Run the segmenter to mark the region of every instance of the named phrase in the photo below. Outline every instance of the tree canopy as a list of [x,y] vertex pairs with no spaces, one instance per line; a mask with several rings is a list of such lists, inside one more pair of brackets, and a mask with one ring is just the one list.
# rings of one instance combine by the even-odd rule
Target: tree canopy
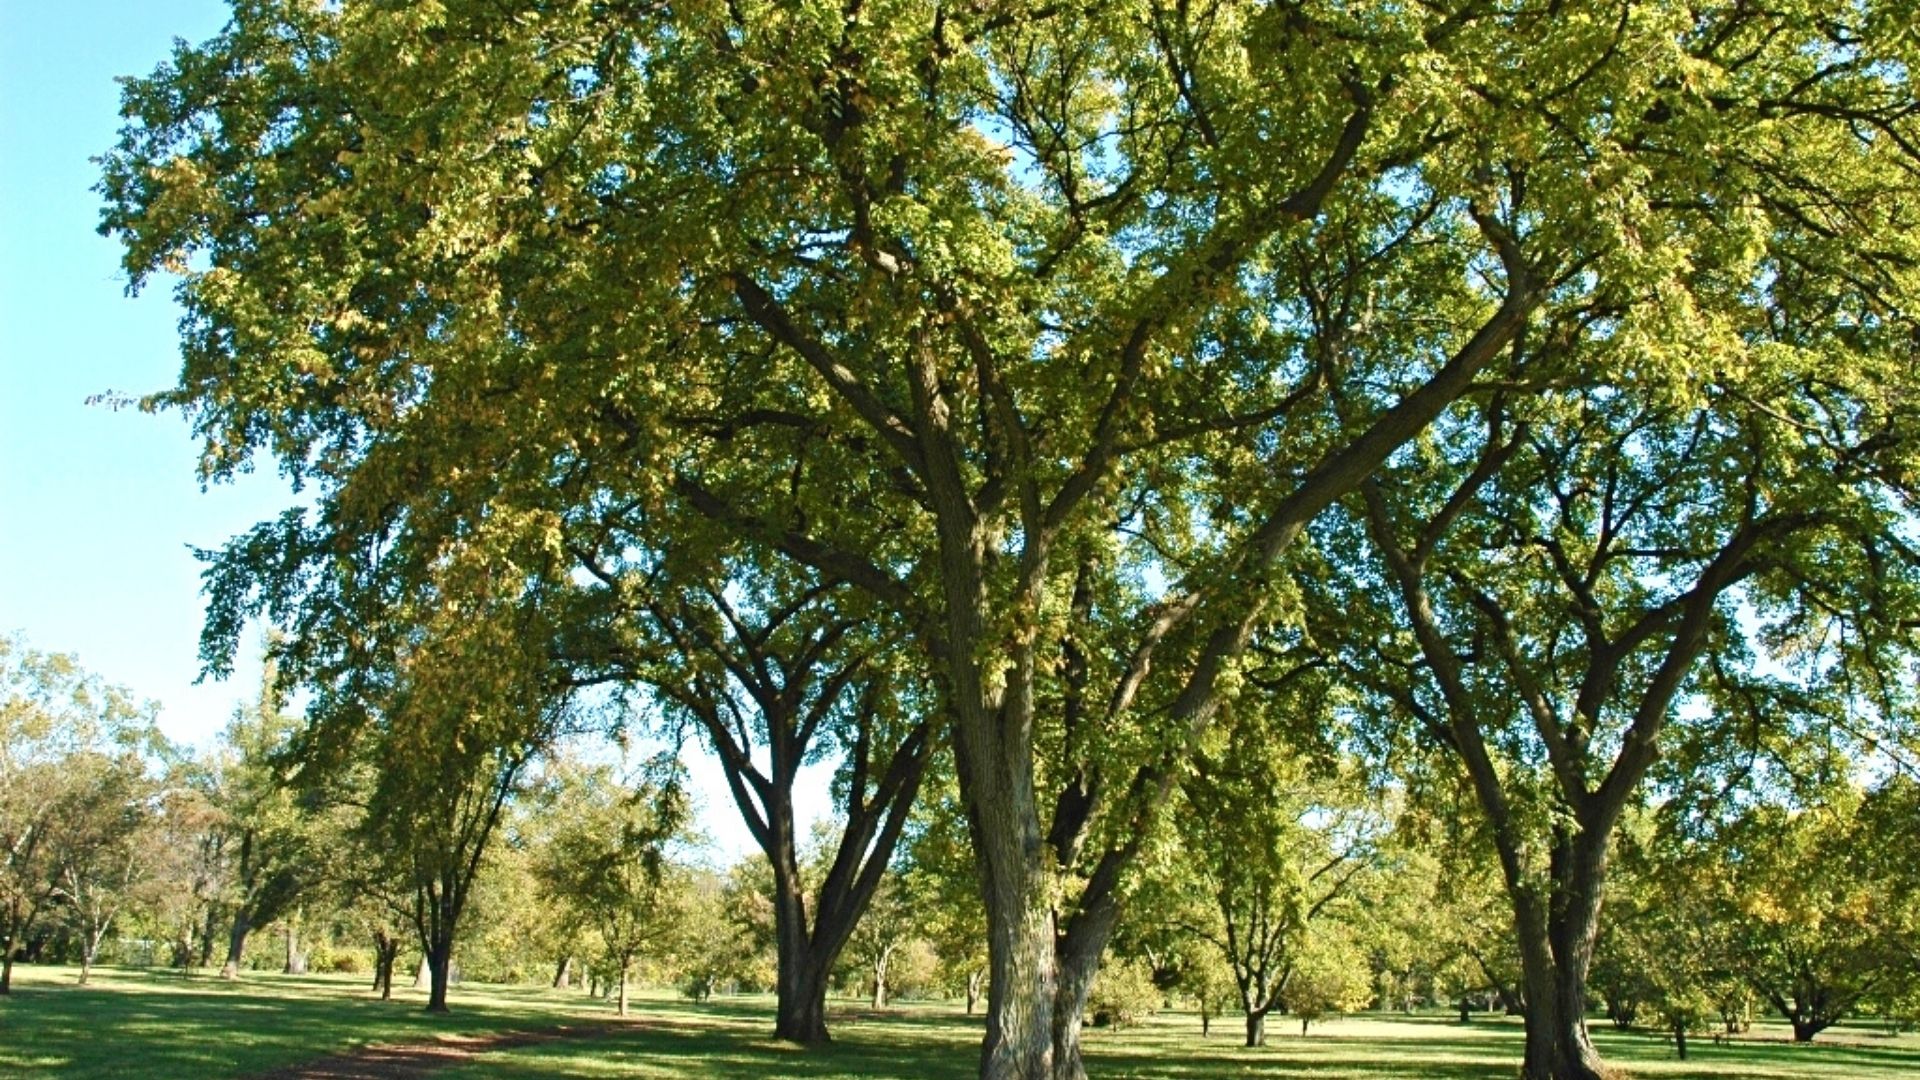
[[[206,662],[220,670],[252,613],[285,627],[287,672],[350,702],[429,625],[527,657],[543,688],[581,676],[546,668],[605,595],[587,572],[612,520],[653,543],[659,531],[843,582],[903,627],[939,693],[981,874],[992,974],[982,1076],[1079,1077],[1078,1021],[1140,850],[1260,635],[1300,630],[1316,590],[1289,571],[1320,547],[1334,556],[1318,587],[1332,611],[1404,612],[1389,641],[1442,685],[1384,694],[1472,744],[1482,700],[1506,690],[1533,716],[1559,794],[1604,827],[1657,750],[1654,733],[1736,603],[1874,614],[1849,657],[1900,644],[1905,600],[1873,593],[1857,570],[1910,561],[1904,538],[1920,159],[1906,3],[1305,2],[878,2],[308,4],[262,0],[125,91],[126,128],[104,165],[105,231],[123,240],[134,285],[170,271],[186,307],[180,385],[149,400],[191,417],[211,480],[268,456],[315,500],[210,552]],[[1587,1076],[1585,1043],[1542,1010],[1529,1075]],[[1473,636],[1471,680],[1452,689],[1452,633]],[[1334,507],[1365,520],[1340,539],[1307,532]],[[1571,637],[1517,616],[1570,611]],[[1503,559],[1485,597],[1456,583]]]

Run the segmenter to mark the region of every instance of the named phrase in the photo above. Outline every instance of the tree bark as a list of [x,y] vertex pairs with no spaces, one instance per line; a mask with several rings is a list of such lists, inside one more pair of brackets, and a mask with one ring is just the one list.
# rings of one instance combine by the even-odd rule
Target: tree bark
[[1591,1041],[1586,1024],[1586,979],[1595,939],[1605,867],[1604,841],[1587,834],[1555,845],[1550,899],[1523,886],[1513,891],[1527,993],[1525,1056],[1522,1071],[1523,1080],[1605,1080],[1609,1073]]
[[14,966],[16,950],[9,944],[6,948],[4,958],[0,960],[0,995],[11,994],[11,976]]
[[447,998],[451,965],[452,943],[450,939],[434,942],[428,954],[429,982],[429,1000],[424,1010],[431,1013],[444,1013],[450,1011]]
[[968,973],[966,980],[965,992],[966,996],[966,1015],[971,1016],[974,1012],[983,988],[985,976],[984,970],[977,969]]
[[251,927],[247,912],[244,906],[236,911],[229,935],[229,944],[226,958],[220,973],[220,978],[227,980],[236,979],[243,959],[245,946]]
[[569,954],[560,958],[552,982],[552,989],[568,989],[570,982],[572,958]]
[[427,954],[423,953],[422,958],[416,970],[413,986],[414,990],[428,990],[432,984],[431,962]]
[[1673,1031],[1678,1059],[1683,1061],[1687,1059],[1687,1035],[1686,1026],[1683,1021],[1676,1020],[1673,1025]]
[[1266,1010],[1260,1009],[1247,1012],[1245,1020],[1245,1047],[1252,1048],[1263,1046],[1265,1042],[1265,1021],[1268,1014]]
[[775,1038],[804,1045],[820,1045],[831,1041],[826,1022],[825,1000],[832,959],[819,957],[813,946],[818,935],[809,933],[790,818],[776,812],[772,829],[776,837],[769,856],[775,867],[775,905],[777,957]]
[[1039,859],[1040,837],[1032,800],[1031,777],[1012,770],[997,783],[975,786],[969,816],[976,819],[975,835],[989,926],[989,979],[986,1034],[982,1046],[980,1080],[1046,1080],[1053,1075],[1055,977],[1053,921]]

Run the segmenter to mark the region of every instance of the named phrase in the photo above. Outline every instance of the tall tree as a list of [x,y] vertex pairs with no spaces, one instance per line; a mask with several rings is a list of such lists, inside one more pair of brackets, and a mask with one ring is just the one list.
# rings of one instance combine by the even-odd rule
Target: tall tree
[[[1851,285],[1812,284],[1792,261],[1821,240],[1788,221],[1749,248],[1699,252],[1684,323],[1700,323],[1682,345],[1645,337],[1673,314],[1647,313],[1654,326],[1583,305],[1517,347],[1518,369],[1539,382],[1526,400],[1495,392],[1406,463],[1368,481],[1354,509],[1374,553],[1376,574],[1404,629],[1364,640],[1349,627],[1353,671],[1454,754],[1485,815],[1511,899],[1526,977],[1529,1077],[1598,1077],[1604,1070],[1585,1030],[1586,984],[1615,829],[1660,755],[1666,729],[1711,702],[1744,696],[1784,697],[1842,713],[1865,694],[1877,708],[1904,695],[1889,677],[1908,650],[1920,565],[1903,539],[1915,450],[1907,346],[1850,322],[1845,312],[1886,302]],[[1590,380],[1605,365],[1643,361],[1656,350],[1679,354],[1665,393],[1631,394]],[[1781,268],[1766,294],[1724,286],[1769,275],[1773,257]],[[1349,597],[1326,595],[1330,622],[1347,619]],[[1763,673],[1767,654],[1795,664],[1790,678]],[[1900,268],[1869,262],[1861,272],[1894,275],[1889,289],[1901,289]],[[1829,646],[1804,652],[1800,642],[1825,639]]]
[[[266,451],[319,492],[314,515],[295,512],[232,543],[216,561],[208,650],[216,663],[253,607],[298,628],[310,648],[355,636],[372,604],[452,542],[535,545],[608,505],[679,501],[768,550],[849,582],[897,614],[932,661],[979,856],[993,973],[982,1076],[1079,1077],[1078,1020],[1142,836],[1172,795],[1179,759],[1215,711],[1236,657],[1274,610],[1273,570],[1314,518],[1498,368],[1543,302],[1665,306],[1715,223],[1808,217],[1808,192],[1901,188],[1903,174],[1866,172],[1910,144],[1903,65],[1873,52],[1905,7],[1878,0],[1842,12],[1574,3],[1169,4],[1115,0],[1089,19],[1054,4],[909,0],[602,8],[558,3],[323,6],[288,1],[241,5],[227,31],[126,88],[126,134],[106,162],[107,231],[123,236],[135,282],[166,266],[185,272],[186,365],[168,404],[193,416],[214,478]],[[1864,255],[1907,226],[1883,205],[1815,223]],[[1107,637],[1067,644],[1075,595],[1086,576]],[[1083,767],[1041,770],[1036,760],[1057,739]],[[1352,318],[1318,319],[1330,297]],[[1187,553],[1153,545],[1186,533]]]

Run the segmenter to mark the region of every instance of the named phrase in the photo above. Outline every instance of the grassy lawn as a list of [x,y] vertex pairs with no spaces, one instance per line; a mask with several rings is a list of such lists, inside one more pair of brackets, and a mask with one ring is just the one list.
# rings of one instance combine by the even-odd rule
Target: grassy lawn
[[[419,1011],[422,996],[403,990],[392,1003],[371,999],[358,977],[251,975],[236,985],[199,977],[107,969],[90,988],[74,987],[72,970],[21,967],[12,999],[0,999],[0,1077],[131,1077],[176,1080],[243,1076],[371,1043],[417,1041],[445,1033],[471,1034],[612,1021],[611,1008],[578,995],[533,988],[468,986],[455,989],[453,1015],[431,1019]],[[485,1054],[435,1075],[446,1080],[699,1077],[729,1080],[787,1077],[826,1080],[968,1080],[973,1074],[981,1024],[948,1006],[909,1006],[875,1014],[848,1004],[834,1015],[835,1044],[824,1052],[801,1051],[772,1042],[769,999],[732,999],[701,1006],[659,995],[639,999],[634,1018],[601,1037],[555,1041]],[[1444,1017],[1357,1017],[1316,1026],[1306,1038],[1283,1019],[1270,1024],[1269,1046],[1253,1051],[1237,1046],[1231,1018],[1203,1040],[1192,1015],[1171,1013],[1124,1032],[1088,1031],[1089,1068],[1096,1078],[1182,1080],[1221,1077],[1504,1080],[1517,1072],[1521,1028],[1514,1021],[1479,1019],[1464,1027]],[[1920,1076],[1920,1037],[1887,1038],[1859,1028],[1831,1032],[1809,1047],[1786,1042],[1784,1029],[1757,1025],[1753,1036],[1724,1046],[1703,1040],[1685,1063],[1657,1036],[1618,1033],[1602,1024],[1595,1033],[1610,1061],[1636,1077],[1875,1080]]]

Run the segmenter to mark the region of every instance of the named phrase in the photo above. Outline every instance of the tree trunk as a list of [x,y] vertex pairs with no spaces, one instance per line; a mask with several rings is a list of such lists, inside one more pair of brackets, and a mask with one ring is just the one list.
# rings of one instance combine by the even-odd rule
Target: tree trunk
[[382,1000],[391,1000],[394,971],[400,946],[399,937],[378,931],[375,936],[376,950],[376,969],[374,990],[378,992]]
[[1467,996],[1463,994],[1460,998],[1458,1004],[1458,1018],[1460,1023],[1464,1024],[1471,1022],[1471,1007],[1470,1002]]
[[1793,1041],[1799,1043],[1811,1043],[1817,1034],[1828,1026],[1826,1023],[1814,1020],[1796,1018],[1791,1021],[1793,1033]]
[[[815,936],[809,930],[793,832],[790,804],[778,797],[769,803],[774,839],[766,852],[775,874],[774,902],[777,958],[775,1038],[804,1045],[823,1045],[831,1040],[826,1024],[825,998],[833,958],[817,955]],[[816,912],[816,924],[826,913]]]
[[[980,1062],[980,1080],[1045,1080],[1054,1074],[1055,928],[1042,856],[1043,846],[1034,794],[1030,729],[1002,732],[1003,727],[1019,727],[1004,714],[1031,711],[1015,708],[983,710],[983,699],[963,691],[954,695],[956,715],[954,749],[987,913],[989,968],[986,1027]],[[966,671],[976,681],[980,672]]]
[[[239,967],[243,959],[245,946],[251,927],[247,912],[244,907],[236,912],[229,934],[229,945],[225,961],[220,973],[221,979],[232,980],[238,977]],[[207,944],[211,948],[211,938]]]
[[[1052,1016],[1055,994],[1053,923],[1041,885],[1038,859],[1015,850],[1019,846],[1013,825],[1003,822],[987,846],[996,849],[981,854],[988,912],[990,964],[987,1013],[980,1072],[981,1080],[1041,1080],[1052,1076],[1054,1039]],[[1039,851],[1037,828],[1030,851]]]
[[1054,1056],[1054,1080],[1086,1080],[1087,1075],[1081,1053],[1080,1039],[1085,1006],[1118,909],[1103,901],[1092,911],[1084,909],[1069,922],[1067,931],[1058,940],[1055,956],[1056,993],[1053,1006]]
[[890,949],[875,960],[871,968],[872,981],[871,1008],[875,1010],[885,1009],[888,997],[887,977]]
[[1687,1034],[1685,1022],[1675,1020],[1673,1027],[1673,1031],[1678,1059],[1683,1061],[1687,1059]]
[[431,966],[430,960],[427,954],[423,952],[422,958],[416,970],[413,986],[414,990],[426,990],[430,988],[432,983]]
[[985,971],[977,969],[968,973],[965,986],[966,1000],[966,1015],[971,1016],[974,1012],[983,987]]
[[830,974],[827,964],[816,963],[811,950],[798,950],[799,956],[789,956],[783,949],[778,970],[775,1038],[805,1045],[820,1045],[831,1041],[826,1022],[826,996]]
[[1265,1021],[1268,1010],[1262,1009],[1247,1012],[1245,1020],[1245,1047],[1252,1048],[1263,1046],[1265,1042]]
[[449,1011],[447,996],[451,966],[452,940],[435,941],[428,954],[429,982],[429,1000],[424,1010],[431,1013],[444,1013]]
[[0,995],[11,994],[11,975],[13,970],[16,950],[9,944],[5,949],[4,959],[0,959]]
[[552,983],[552,989],[564,990],[570,986],[570,979],[572,960],[570,955],[560,957]]
[[1550,921],[1537,903],[1516,902],[1526,984],[1526,1047],[1522,1070],[1523,1080],[1604,1080],[1609,1074],[1590,1038],[1585,1021],[1585,981],[1597,923],[1597,905],[1571,903]]
[[216,939],[216,927],[218,919],[218,913],[216,905],[209,903],[206,910],[206,915],[200,937],[198,967],[203,968],[210,966]]
[[1210,1037],[1210,1028],[1211,1012],[1206,1001],[1202,1000],[1199,1007],[1203,1038]]
[[297,918],[288,921],[286,932],[286,955],[283,973],[293,975],[303,975],[307,973],[307,959],[305,954],[300,948],[298,923]]
[[628,1015],[628,999],[629,963],[623,961],[619,970],[617,989],[617,1016],[624,1017]]

